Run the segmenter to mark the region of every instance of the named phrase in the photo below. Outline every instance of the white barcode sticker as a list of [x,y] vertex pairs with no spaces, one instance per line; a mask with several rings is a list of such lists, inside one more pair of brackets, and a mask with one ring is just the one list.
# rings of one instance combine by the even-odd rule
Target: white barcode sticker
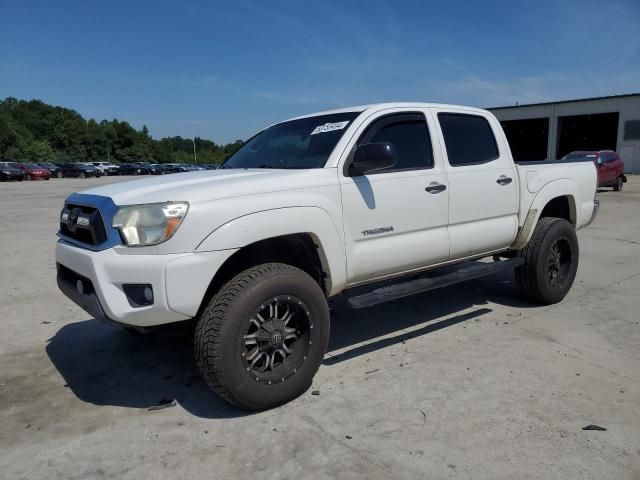
[[344,129],[348,125],[349,121],[345,121],[341,122],[331,123],[326,123],[323,125],[316,127],[311,133],[311,135]]

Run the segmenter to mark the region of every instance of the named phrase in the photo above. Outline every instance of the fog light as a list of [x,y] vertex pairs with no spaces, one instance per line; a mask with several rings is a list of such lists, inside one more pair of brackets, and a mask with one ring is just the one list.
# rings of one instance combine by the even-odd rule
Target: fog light
[[149,284],[123,284],[123,290],[130,305],[135,308],[152,305],[154,301],[153,287]]
[[84,295],[84,285],[82,280],[77,280],[76,285],[77,292],[81,295]]
[[143,294],[144,298],[148,303],[152,303],[153,301],[153,292],[151,287],[150,286],[146,286],[143,290]]

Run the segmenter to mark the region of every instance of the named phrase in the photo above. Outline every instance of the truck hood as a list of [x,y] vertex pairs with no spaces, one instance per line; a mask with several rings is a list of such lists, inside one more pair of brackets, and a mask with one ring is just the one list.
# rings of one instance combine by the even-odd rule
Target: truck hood
[[330,169],[295,170],[275,169],[235,169],[179,173],[111,184],[87,190],[80,193],[109,197],[117,205],[143,204],[170,201],[186,201],[195,203],[237,196],[249,195],[333,184],[337,183],[336,170]]

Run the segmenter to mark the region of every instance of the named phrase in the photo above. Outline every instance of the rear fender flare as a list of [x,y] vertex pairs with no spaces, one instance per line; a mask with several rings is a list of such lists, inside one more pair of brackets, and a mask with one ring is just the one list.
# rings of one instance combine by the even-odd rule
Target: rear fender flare
[[519,250],[525,247],[529,241],[544,209],[547,204],[552,200],[559,197],[568,197],[571,221],[576,226],[583,226],[577,222],[580,217],[580,207],[576,204],[575,197],[575,193],[577,190],[577,185],[573,180],[567,179],[560,179],[548,183],[538,191],[527,211],[525,220],[516,238],[510,248],[515,250]]

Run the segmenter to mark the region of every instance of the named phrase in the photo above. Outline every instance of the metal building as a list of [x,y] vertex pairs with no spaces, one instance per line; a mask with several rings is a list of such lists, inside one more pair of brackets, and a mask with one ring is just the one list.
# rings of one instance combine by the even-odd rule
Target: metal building
[[530,161],[548,159],[553,160],[561,158],[568,153],[575,150],[601,150],[608,149],[617,151],[624,161],[626,173],[640,173],[640,93],[524,105],[489,108],[501,122],[510,144],[514,156],[517,161]]

